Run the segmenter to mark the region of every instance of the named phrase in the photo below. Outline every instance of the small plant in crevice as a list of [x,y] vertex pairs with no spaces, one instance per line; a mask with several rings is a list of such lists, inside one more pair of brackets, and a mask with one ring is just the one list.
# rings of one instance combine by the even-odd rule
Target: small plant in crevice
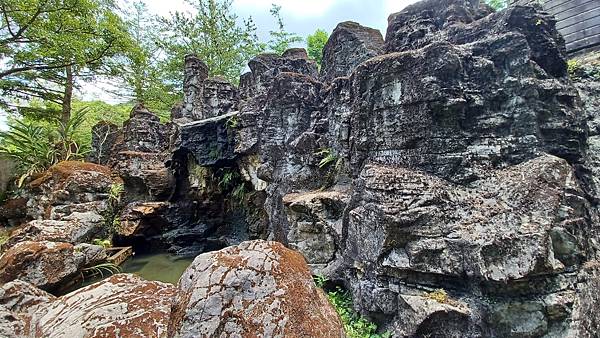
[[121,210],[121,199],[124,192],[124,185],[121,183],[113,183],[109,188],[107,192],[108,198],[108,205],[107,209],[103,214],[105,222],[105,226],[109,233],[109,237],[114,232],[115,228],[119,226],[120,222],[118,216]]
[[112,247],[112,243],[110,239],[99,239],[97,238],[92,240],[92,244],[100,246],[106,249]]
[[239,125],[239,119],[238,115],[233,115],[226,120],[226,127],[230,129],[234,129],[238,127]]
[[316,286],[320,288],[324,288],[325,284],[327,283],[328,279],[326,276],[322,275],[314,275],[313,278],[314,281]]
[[426,294],[427,297],[440,303],[448,303],[449,298],[447,292],[443,289],[437,289],[433,291]]
[[[390,338],[391,334],[388,332],[380,334],[377,333],[377,325],[366,318],[357,313],[353,308],[352,298],[349,292],[338,286],[332,291],[324,290],[330,303],[331,303],[341,320],[347,337],[352,338]],[[324,275],[314,275],[313,278],[316,286],[323,289],[329,280]]]
[[335,154],[331,148],[323,148],[313,154],[321,158],[319,163],[318,166],[322,169],[331,165],[332,163],[337,162],[338,158]]

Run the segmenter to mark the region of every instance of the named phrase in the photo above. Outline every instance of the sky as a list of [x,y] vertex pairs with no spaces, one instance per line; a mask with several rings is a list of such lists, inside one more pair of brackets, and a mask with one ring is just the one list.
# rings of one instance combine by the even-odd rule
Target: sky
[[[281,13],[287,31],[295,33],[303,37],[313,33],[317,29],[323,29],[329,33],[334,29],[337,24],[343,21],[354,21],[366,26],[378,29],[385,36],[388,15],[397,12],[418,0],[233,0],[233,10],[242,20],[251,16],[258,29],[258,36],[264,41],[268,40],[269,31],[276,29],[276,23],[269,11],[273,3],[281,6]],[[179,11],[188,11],[192,8],[182,0],[145,0],[151,13],[163,16],[168,16],[170,12]],[[119,98],[108,94],[106,89],[110,86],[105,83],[89,83],[84,85],[79,95],[86,100],[100,99],[112,103],[120,102]],[[4,114],[0,109],[0,130],[6,127]]]

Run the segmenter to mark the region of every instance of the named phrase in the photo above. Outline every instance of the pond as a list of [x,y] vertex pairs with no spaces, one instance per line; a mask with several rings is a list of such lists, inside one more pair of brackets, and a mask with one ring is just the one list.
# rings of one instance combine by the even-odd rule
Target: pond
[[167,282],[169,283],[176,284],[185,270],[192,262],[194,258],[180,257],[167,253],[155,253],[153,254],[138,254],[127,260],[121,267],[121,271],[124,273],[133,273],[147,280]]
[[[194,258],[182,257],[167,253],[156,253],[152,254],[140,254],[132,256],[120,266],[120,273],[130,273],[135,274],[147,280],[154,281],[158,281],[170,283],[176,285],[179,279],[185,270],[192,262]],[[100,281],[110,276],[110,274],[104,274],[91,278],[87,278],[72,285],[66,286],[54,292],[55,295],[60,296]]]

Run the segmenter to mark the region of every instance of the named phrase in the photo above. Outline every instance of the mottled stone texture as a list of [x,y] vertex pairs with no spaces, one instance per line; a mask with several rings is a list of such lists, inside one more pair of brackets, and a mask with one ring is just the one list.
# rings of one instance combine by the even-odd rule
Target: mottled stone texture
[[316,288],[304,259],[300,254],[286,248],[280,243],[260,241],[252,241],[219,251],[198,256],[180,279],[179,286],[180,293],[171,323],[170,337],[214,337],[218,336],[237,337],[253,336],[270,337],[344,337],[342,325],[336,313],[321,290]]
[[379,55],[383,53],[384,39],[379,31],[350,21],[346,21],[337,25],[328,40],[324,48],[320,79],[325,82],[331,81],[335,78],[349,76],[352,71],[361,63],[371,58]]
[[111,122],[103,121],[92,127],[92,139],[91,150],[87,158],[87,161],[100,164],[105,165],[110,161],[113,149],[119,136],[119,127]]
[[112,337],[119,338],[142,337],[167,337],[167,328],[173,299],[177,292],[173,285],[159,282],[146,281],[137,276],[128,274],[119,274],[61,297],[34,314],[35,318],[32,337]]

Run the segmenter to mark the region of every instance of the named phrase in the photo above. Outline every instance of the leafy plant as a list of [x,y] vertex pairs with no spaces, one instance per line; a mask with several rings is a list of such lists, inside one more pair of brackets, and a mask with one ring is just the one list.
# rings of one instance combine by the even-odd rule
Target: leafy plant
[[244,201],[246,198],[247,194],[245,184],[246,183],[242,182],[233,190],[232,195],[232,196],[240,202]]
[[113,203],[118,203],[121,201],[121,197],[124,191],[124,185],[121,183],[115,183],[110,186],[108,194],[109,196],[109,201]]
[[226,122],[226,126],[231,129],[233,129],[237,128],[239,124],[239,120],[238,115],[234,115],[230,117],[229,117]]
[[350,293],[338,287],[333,291],[327,292],[328,299],[335,309],[339,316],[344,326],[345,331],[348,337],[353,338],[387,338],[391,337],[391,333],[376,334],[377,325],[354,311],[352,305],[352,299]]
[[314,281],[316,286],[320,288],[323,288],[328,280],[327,277],[326,277],[322,275],[316,275],[312,277]]
[[321,159],[319,163],[319,168],[324,168],[337,161],[338,159],[337,155],[334,154],[332,149],[328,148],[324,148],[315,153],[315,155],[321,157]]
[[234,171],[230,170],[224,170],[224,171],[218,184],[221,189],[228,187],[236,176],[236,174]]
[[508,1],[506,0],[486,0],[486,3],[492,7],[492,8],[497,11],[506,8],[508,4]]
[[112,244],[110,239],[93,239],[92,244],[100,246],[106,249],[112,247]]
[[9,130],[0,132],[0,154],[13,158],[17,164],[20,177],[17,182],[17,186],[21,187],[26,179],[37,173],[44,171],[57,162],[82,159],[86,151],[76,139],[76,132],[85,120],[86,110],[82,109],[72,115],[68,121],[64,122],[54,118],[48,123],[43,123],[39,121],[11,120]]
[[321,29],[317,29],[313,34],[307,36],[306,43],[307,41],[307,52],[309,57],[317,62],[317,65],[321,66],[323,54],[323,50],[326,43],[328,39],[328,33]]
[[428,293],[427,292],[427,297],[436,301],[440,303],[448,303],[449,298],[447,293],[445,290],[441,289],[437,289],[432,292]]

